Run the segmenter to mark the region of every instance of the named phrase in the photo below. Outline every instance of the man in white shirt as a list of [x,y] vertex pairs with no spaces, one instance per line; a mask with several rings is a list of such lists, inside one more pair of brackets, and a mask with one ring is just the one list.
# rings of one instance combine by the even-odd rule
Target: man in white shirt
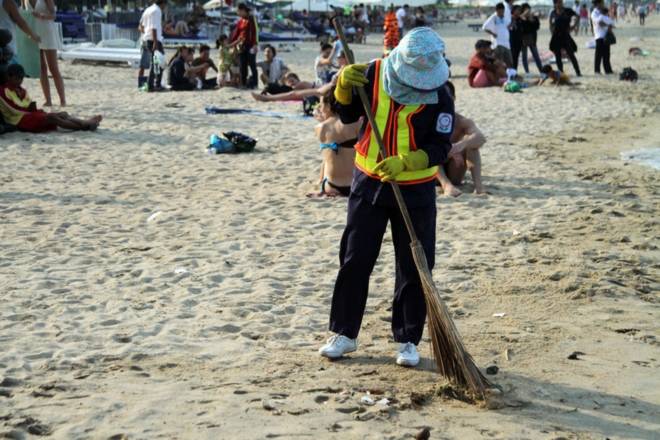
[[[289,70],[285,63],[278,57],[276,50],[272,45],[269,44],[264,47],[264,60],[257,63],[257,67],[262,68],[262,73],[260,76],[261,81],[266,87],[265,93],[276,94],[291,91],[287,86],[287,90],[282,90],[281,81],[284,76]],[[273,89],[277,89],[277,91],[273,91]]]
[[154,0],[154,3],[144,11],[140,20],[140,25],[143,30],[143,41],[141,65],[146,65],[147,60],[149,64],[149,76],[147,82],[147,91],[161,91],[161,83],[163,70],[166,66],[156,66],[154,62],[154,55],[157,51],[164,55],[162,26],[163,12],[167,6],[167,0]]
[[400,38],[402,38],[404,33],[404,29],[406,24],[407,16],[409,7],[407,4],[400,8],[396,11],[396,15],[397,23],[399,28]]
[[491,35],[492,45],[495,47],[494,52],[495,57],[505,63],[508,68],[511,68],[513,64],[512,56],[510,48],[509,21],[508,23],[505,17],[505,5],[499,2],[496,6],[496,12],[490,16],[482,26],[482,30]]
[[369,25],[370,21],[368,12],[367,8],[364,4],[360,4],[361,12],[360,21]]
[[594,0],[593,2],[594,8],[591,14],[591,18],[593,26],[594,37],[596,42],[595,57],[595,73],[600,74],[601,61],[606,74],[611,74],[613,73],[610,61],[610,45],[607,41],[606,38],[609,28],[615,25],[609,16],[602,14],[601,9],[603,6],[603,0]]

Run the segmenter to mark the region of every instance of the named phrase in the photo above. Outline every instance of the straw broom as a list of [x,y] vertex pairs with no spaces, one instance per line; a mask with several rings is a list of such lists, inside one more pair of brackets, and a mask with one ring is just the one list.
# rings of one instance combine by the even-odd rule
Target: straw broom
[[[464,347],[457,329],[446,306],[442,300],[432,278],[423,248],[417,237],[405,202],[398,185],[395,181],[390,181],[395,198],[411,240],[410,246],[421,282],[426,303],[428,319],[428,328],[431,340],[432,353],[440,374],[461,387],[465,387],[477,398],[485,398],[486,390],[490,385]],[[370,102],[363,87],[357,87],[358,93],[383,158],[388,156],[379,130],[373,115]],[[344,35],[342,26],[335,15],[332,19],[334,27],[341,42],[349,64],[355,63],[353,54],[349,47]]]

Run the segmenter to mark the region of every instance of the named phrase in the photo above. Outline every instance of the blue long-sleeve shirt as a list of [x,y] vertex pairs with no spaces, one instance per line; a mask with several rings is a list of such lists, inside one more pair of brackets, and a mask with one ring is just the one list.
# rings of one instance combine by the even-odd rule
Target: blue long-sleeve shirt
[[[417,148],[425,151],[429,159],[429,166],[440,166],[446,161],[452,146],[450,139],[454,128],[455,118],[453,101],[446,87],[442,87],[438,92],[438,104],[428,104],[418,113],[412,114],[411,121],[414,131],[414,137]],[[370,177],[355,167],[351,192],[375,204],[395,207],[396,203],[392,190],[391,185]],[[436,192],[436,180],[428,182],[409,185],[400,185],[401,191],[408,207],[412,208],[435,204]],[[360,130],[359,138],[361,139],[368,123],[362,104],[356,91],[354,91],[351,104],[339,106],[339,116],[343,124],[354,123],[364,116],[364,122]],[[375,63],[371,62],[366,72],[366,76],[370,83],[364,87],[371,103],[372,101]],[[397,110],[403,105],[393,102],[394,107],[392,111]]]

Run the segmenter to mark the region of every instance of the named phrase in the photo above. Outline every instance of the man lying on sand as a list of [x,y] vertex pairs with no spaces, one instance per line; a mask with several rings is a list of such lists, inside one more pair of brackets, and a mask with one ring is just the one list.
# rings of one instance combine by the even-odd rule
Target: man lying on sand
[[356,144],[361,121],[350,124],[343,124],[338,115],[338,104],[334,96],[334,86],[321,97],[320,103],[315,112],[315,116],[321,123],[316,126],[315,132],[320,141],[320,147],[323,160],[320,173],[320,193],[308,194],[308,197],[317,197],[324,196],[328,197],[343,196],[349,196],[353,173],[355,154],[354,146]]
[[313,83],[306,81],[301,81],[297,74],[289,72],[284,76],[283,80],[284,86],[289,90],[284,92],[275,94],[268,94],[268,89],[261,93],[251,92],[254,99],[261,102],[302,100],[308,96],[322,96],[317,93],[318,88]]
[[[456,113],[454,130],[451,138],[452,146],[448,159],[443,166],[439,167],[438,180],[446,196],[459,197],[463,193],[456,187],[461,185],[468,169],[470,170],[476,195],[485,193],[481,178],[481,159],[479,150],[486,142],[485,137],[472,120]],[[455,87],[449,80],[446,84],[454,101],[455,101]]]
[[[337,74],[332,78],[331,82],[320,86],[316,86],[312,83],[300,81],[296,74],[289,72],[284,76],[284,83],[292,89],[292,91],[271,95],[267,94],[263,94],[252,93],[253,98],[258,101],[264,102],[279,101],[290,101],[303,100],[307,97],[314,96],[319,97],[324,96],[327,92],[335,87],[337,79]],[[345,54],[343,52],[339,54],[337,59],[340,67],[344,67],[347,62]]]
[[88,130],[92,131],[97,129],[102,119],[101,114],[85,120],[75,118],[64,112],[56,113],[48,113],[38,109],[25,90],[21,86],[25,76],[25,72],[22,66],[14,64],[8,67],[6,72],[7,80],[0,88],[0,112],[6,123],[17,127],[19,131],[38,133],[42,133],[56,130],[58,127],[70,130]]

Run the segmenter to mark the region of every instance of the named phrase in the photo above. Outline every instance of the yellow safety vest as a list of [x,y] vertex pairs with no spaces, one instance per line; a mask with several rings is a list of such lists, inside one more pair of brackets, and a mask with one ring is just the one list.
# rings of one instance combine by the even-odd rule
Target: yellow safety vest
[[[382,87],[381,60],[376,60],[375,65],[372,105],[372,111],[378,128],[381,134],[388,156],[406,154],[417,149],[414,137],[414,129],[412,123],[412,117],[424,109],[426,105],[403,105],[393,112],[394,104]],[[372,178],[380,180],[379,176],[373,171],[382,158],[379,147],[370,125],[368,124],[361,139],[357,142],[355,162],[357,168]],[[402,185],[417,184],[434,180],[438,172],[438,167],[434,166],[422,170],[414,171],[404,171],[396,177],[396,182]]]
[[28,106],[30,105],[31,101],[30,97],[25,93],[23,98],[20,97],[18,92],[10,89],[8,87],[4,86],[0,88],[0,114],[7,124],[17,125],[26,114],[30,113]]

